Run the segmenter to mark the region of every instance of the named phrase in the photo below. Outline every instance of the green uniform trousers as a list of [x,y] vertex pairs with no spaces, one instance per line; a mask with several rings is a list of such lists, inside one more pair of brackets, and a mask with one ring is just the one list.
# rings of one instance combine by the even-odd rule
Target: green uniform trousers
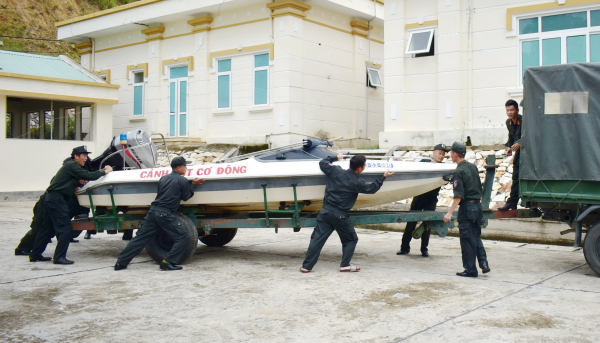
[[458,215],[458,223],[463,265],[465,271],[477,275],[478,271],[476,267],[476,258],[479,262],[480,267],[483,262],[487,260],[486,251],[480,238],[481,232],[481,228],[483,217],[482,204],[478,201],[475,202],[463,200],[459,208]]

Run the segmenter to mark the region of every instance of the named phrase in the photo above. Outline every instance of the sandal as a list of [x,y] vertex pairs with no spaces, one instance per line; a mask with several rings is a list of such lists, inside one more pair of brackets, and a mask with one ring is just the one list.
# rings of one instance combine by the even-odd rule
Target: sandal
[[361,269],[355,266],[350,266],[350,269],[340,269],[340,272],[359,272],[360,270]]
[[300,272],[303,273],[309,273],[312,271],[310,270],[305,270],[307,269],[303,270],[305,268],[300,268]]

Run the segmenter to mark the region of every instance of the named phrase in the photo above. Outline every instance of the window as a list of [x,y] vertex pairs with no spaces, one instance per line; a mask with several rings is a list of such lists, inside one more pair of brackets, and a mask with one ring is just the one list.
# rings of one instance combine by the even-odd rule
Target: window
[[406,54],[418,54],[429,53],[432,48],[432,44],[434,33],[434,29],[429,29],[425,30],[415,31],[410,32],[410,36],[407,45]]
[[6,138],[11,138],[12,136],[12,114],[8,113],[6,115]]
[[596,10],[581,11],[570,13],[565,13],[519,19],[519,42],[521,67],[520,72],[520,80],[522,80],[526,68],[532,66],[544,66],[568,63],[583,62],[600,62],[600,9]]
[[218,108],[231,108],[231,59],[227,59],[218,61],[217,88],[217,96]]
[[92,105],[88,103],[82,103],[66,101],[56,101],[40,99],[26,98],[18,98],[8,97],[6,109],[6,138],[28,139],[65,140],[92,141],[92,127],[93,123],[92,116]]
[[254,105],[267,105],[269,97],[269,53],[257,55],[254,56]]
[[133,74],[133,84],[134,96],[133,115],[143,115],[144,91],[144,76],[143,71],[134,71]]
[[368,82],[368,86],[371,87],[381,87],[383,86],[379,72],[377,69],[369,68],[367,67]]
[[187,91],[188,75],[188,66],[173,67],[169,68],[169,90],[170,94],[169,101],[169,134],[171,137],[182,136],[187,136],[188,121],[188,103],[187,105],[188,97]]

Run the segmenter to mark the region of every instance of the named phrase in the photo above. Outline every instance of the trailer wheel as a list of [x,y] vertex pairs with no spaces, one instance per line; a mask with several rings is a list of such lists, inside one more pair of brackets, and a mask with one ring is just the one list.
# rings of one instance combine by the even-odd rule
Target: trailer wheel
[[596,222],[588,231],[585,237],[583,248],[584,255],[587,262],[591,269],[600,276],[600,222]]
[[225,228],[221,229],[215,229],[212,235],[205,236],[198,239],[204,244],[211,247],[218,247],[223,246],[229,243],[236,236],[238,228]]
[[[165,259],[174,243],[170,236],[162,229],[159,234],[150,241],[145,247],[148,254],[153,260],[159,263]],[[189,234],[189,238],[188,245],[180,263],[182,263],[195,253],[198,242],[198,231],[194,224],[190,218],[180,213],[176,213],[175,216],[185,227]]]

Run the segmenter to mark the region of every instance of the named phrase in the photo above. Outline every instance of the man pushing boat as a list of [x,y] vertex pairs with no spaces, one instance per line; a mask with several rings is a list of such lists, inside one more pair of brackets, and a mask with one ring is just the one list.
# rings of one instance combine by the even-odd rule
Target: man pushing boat
[[134,257],[138,255],[152,238],[159,234],[162,228],[174,242],[173,246],[166,257],[160,264],[160,269],[168,271],[183,269],[176,264],[180,263],[189,240],[189,234],[185,228],[175,216],[181,201],[186,201],[193,197],[195,185],[203,184],[205,179],[195,178],[190,185],[184,176],[187,171],[187,164],[192,163],[187,161],[182,157],[175,157],[171,162],[172,173],[164,176],[158,181],[158,189],[156,198],[153,202],[141,228],[119,256],[113,269],[118,270],[125,269]]
[[351,220],[347,213],[354,205],[359,193],[374,194],[379,190],[386,178],[396,174],[387,171],[372,183],[368,184],[362,179],[357,176],[363,172],[366,166],[366,158],[362,155],[353,156],[350,161],[350,169],[346,170],[332,164],[334,162],[344,158],[343,154],[336,157],[329,156],[319,162],[320,169],[326,174],[327,180],[323,206],[317,218],[317,225],[313,231],[305,259],[300,270],[303,274],[310,272],[318,260],[322,248],[333,231],[337,231],[341,241],[343,254],[339,272],[357,272],[361,269],[350,265],[358,239]]

